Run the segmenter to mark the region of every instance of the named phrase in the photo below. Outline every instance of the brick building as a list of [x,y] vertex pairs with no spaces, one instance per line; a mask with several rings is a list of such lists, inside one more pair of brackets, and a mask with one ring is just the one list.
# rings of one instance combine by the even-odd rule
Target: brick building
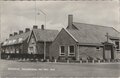
[[66,29],[63,28],[59,33],[57,37],[55,39],[50,47],[50,56],[51,58],[60,59],[64,59],[62,60],[69,59],[73,60],[88,59],[114,59],[119,58],[118,56],[120,53],[119,54],[120,45],[119,47],[120,37],[120,33],[112,27],[109,27],[96,25],[81,23],[73,22],[73,15],[69,15],[68,18],[68,25]]
[[2,57],[3,59],[12,58],[10,59],[19,58],[26,58],[24,59],[31,58],[36,58],[41,59],[45,58],[44,59],[48,58],[49,51],[49,47],[56,36],[57,36],[58,32],[57,30],[52,30],[44,29],[44,25],[41,26],[41,29],[38,28],[38,26],[34,25],[32,30],[31,30],[28,28],[25,29],[25,32],[21,31],[20,30],[18,35],[17,32],[14,32],[14,34],[10,34],[9,38],[5,40],[2,44]]

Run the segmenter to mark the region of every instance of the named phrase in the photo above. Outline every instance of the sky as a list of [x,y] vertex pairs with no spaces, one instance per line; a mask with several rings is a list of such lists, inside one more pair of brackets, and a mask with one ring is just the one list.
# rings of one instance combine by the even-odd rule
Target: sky
[[[76,22],[91,24],[106,26],[113,27],[119,31],[120,31],[119,22],[119,4],[118,0],[109,0],[105,1],[99,0],[98,1],[92,0],[84,1],[80,0],[82,1],[36,1],[36,4],[35,1],[0,1],[0,15],[1,23],[0,21],[1,29],[1,40],[3,41],[10,36],[8,35],[11,34],[20,30],[25,30],[25,28],[31,28],[31,30],[34,24],[35,26],[35,14],[36,16],[36,26],[37,24],[40,29],[42,24],[45,24],[45,15],[40,11],[43,11],[46,15],[46,24],[45,28],[48,29],[52,29],[61,30],[61,28],[63,28],[67,27],[68,23],[68,16],[69,14],[73,14],[73,21]],[[35,9],[35,3],[36,5],[36,12]]]

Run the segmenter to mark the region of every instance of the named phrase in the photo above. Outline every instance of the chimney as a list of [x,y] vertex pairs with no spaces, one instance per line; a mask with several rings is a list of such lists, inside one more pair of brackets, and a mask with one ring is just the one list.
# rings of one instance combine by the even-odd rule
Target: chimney
[[14,32],[14,36],[18,34],[17,32]]
[[44,30],[44,25],[41,25],[41,29]]
[[38,29],[38,26],[37,25],[33,25],[33,29]]
[[30,28],[25,28],[25,32],[26,32],[30,31]]
[[69,15],[68,16],[68,27],[71,28],[72,28],[73,20],[73,15],[71,14]]
[[19,30],[19,34],[22,34],[24,32],[21,30]]
[[9,34],[9,37],[12,37],[13,35],[14,34]]

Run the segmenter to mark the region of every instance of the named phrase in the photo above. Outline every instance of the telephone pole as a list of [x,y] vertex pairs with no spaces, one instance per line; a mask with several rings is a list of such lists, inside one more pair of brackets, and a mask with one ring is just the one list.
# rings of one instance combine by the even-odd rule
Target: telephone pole
[[0,60],[1,58],[1,49],[2,51],[1,46],[1,41],[2,43],[1,38],[1,1],[0,3]]

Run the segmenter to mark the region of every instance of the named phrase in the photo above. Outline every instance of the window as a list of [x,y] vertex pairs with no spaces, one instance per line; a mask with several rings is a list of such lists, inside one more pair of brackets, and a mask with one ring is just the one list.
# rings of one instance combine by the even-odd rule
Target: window
[[17,47],[16,52],[17,53],[19,53],[19,49]]
[[119,41],[116,41],[116,43],[115,41],[116,49],[119,49]]
[[65,46],[60,46],[60,53],[61,57],[63,55],[65,55]]
[[74,46],[69,46],[68,50],[68,54],[71,55],[75,55],[75,51]]
[[30,51],[33,51],[33,47],[29,47]]
[[18,41],[21,42],[24,40],[21,38],[19,38]]
[[31,38],[31,43],[34,44],[34,38]]
[[96,47],[96,50],[100,50],[100,47]]

